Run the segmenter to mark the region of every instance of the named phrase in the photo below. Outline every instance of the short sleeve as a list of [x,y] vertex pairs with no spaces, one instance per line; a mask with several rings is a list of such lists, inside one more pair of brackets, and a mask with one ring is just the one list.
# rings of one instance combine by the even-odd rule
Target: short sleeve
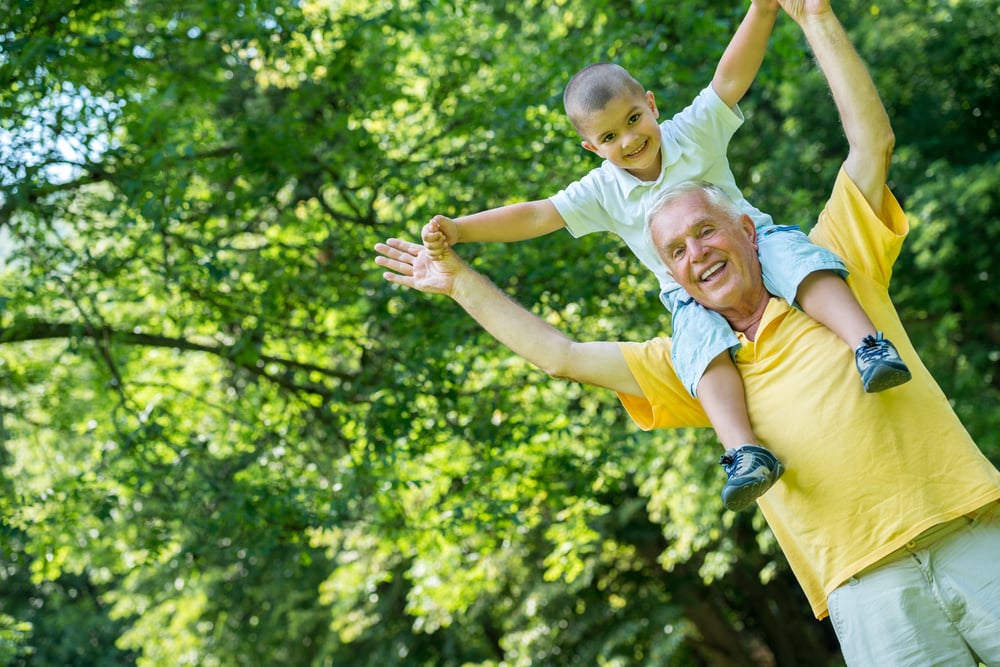
[[707,427],[710,423],[699,402],[689,394],[675,372],[670,358],[671,342],[669,338],[658,338],[642,343],[619,343],[622,353],[630,370],[642,389],[643,397],[618,393],[619,398],[629,415],[641,429],[695,427]]

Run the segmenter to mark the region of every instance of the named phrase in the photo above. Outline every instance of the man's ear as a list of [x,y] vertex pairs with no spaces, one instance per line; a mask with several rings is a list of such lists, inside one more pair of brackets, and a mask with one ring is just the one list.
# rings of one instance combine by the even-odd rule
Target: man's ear
[[742,214],[740,217],[739,223],[744,232],[747,236],[755,250],[759,250],[757,239],[757,230],[753,220],[748,214]]

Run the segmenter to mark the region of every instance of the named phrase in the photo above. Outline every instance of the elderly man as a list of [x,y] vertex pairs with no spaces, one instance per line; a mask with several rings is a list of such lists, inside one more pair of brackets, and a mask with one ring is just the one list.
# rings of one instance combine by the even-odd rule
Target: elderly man
[[[688,184],[665,195],[650,216],[650,236],[679,283],[700,303],[724,315],[742,343],[734,358],[744,380],[750,417],[758,434],[787,465],[787,473],[757,502],[819,619],[830,614],[848,665],[976,665],[976,660],[1000,666],[1000,573],[995,560],[1000,548],[1000,473],[979,451],[909,342],[887,293],[891,269],[908,229],[906,218],[885,182],[893,144],[891,127],[874,85],[826,0],[781,3],[802,28],[833,93],[851,148],[811,238],[838,253],[850,268],[849,285],[878,328],[894,340],[913,373],[911,383],[880,395],[865,394],[857,383],[851,351],[827,329],[767,291],[761,276],[754,226],[720,192],[700,184]],[[434,263],[421,246],[393,239],[377,247],[387,280],[428,292],[448,294],[501,342],[551,374],[614,390],[642,429],[709,425],[703,410],[685,390],[670,364],[670,339],[660,338],[642,343],[574,342],[514,302],[450,252]],[[432,231],[423,240],[430,245],[442,243]]]

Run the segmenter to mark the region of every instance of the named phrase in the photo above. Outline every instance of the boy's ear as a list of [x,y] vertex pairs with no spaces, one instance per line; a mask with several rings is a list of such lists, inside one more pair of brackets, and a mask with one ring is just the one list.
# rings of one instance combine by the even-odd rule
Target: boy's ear
[[591,143],[587,141],[582,141],[581,146],[586,150],[594,153],[600,155],[600,154],[596,146]]
[[647,104],[651,111],[654,117],[658,119],[659,115],[659,112],[655,102],[654,95],[652,91],[646,91],[646,98]]

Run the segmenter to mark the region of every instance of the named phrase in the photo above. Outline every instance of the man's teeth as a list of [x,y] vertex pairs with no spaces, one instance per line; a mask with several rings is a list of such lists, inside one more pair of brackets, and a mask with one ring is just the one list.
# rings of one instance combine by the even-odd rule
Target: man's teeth
[[720,261],[710,267],[703,272],[700,277],[702,281],[708,280],[710,276],[722,268],[723,262]]

